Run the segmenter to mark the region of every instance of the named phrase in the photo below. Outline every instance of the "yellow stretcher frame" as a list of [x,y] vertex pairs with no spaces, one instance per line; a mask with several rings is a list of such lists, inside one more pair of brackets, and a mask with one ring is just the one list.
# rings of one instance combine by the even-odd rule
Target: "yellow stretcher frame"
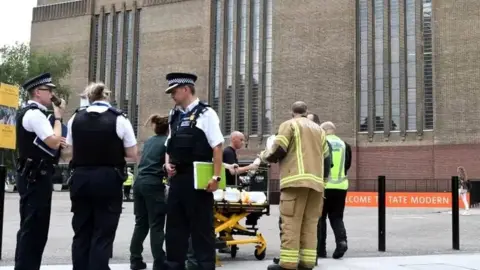
[[[250,229],[239,224],[239,221],[245,218],[249,215],[253,213],[264,215],[269,215],[270,207],[268,202],[261,204],[247,204],[223,202],[215,202],[214,213],[215,235],[221,232],[225,232],[226,236],[223,238],[225,245],[231,247],[231,254],[232,258],[235,258],[237,249],[236,245],[251,244],[256,244],[254,252],[254,256],[259,260],[263,260],[266,255],[266,248],[267,244],[265,239],[261,233],[257,232],[257,228]],[[246,239],[235,240],[232,235],[242,235],[253,236]],[[216,264],[218,267],[222,266],[217,254],[216,260]],[[231,214],[230,217],[225,216],[224,214]],[[255,229],[255,233],[251,231]]]

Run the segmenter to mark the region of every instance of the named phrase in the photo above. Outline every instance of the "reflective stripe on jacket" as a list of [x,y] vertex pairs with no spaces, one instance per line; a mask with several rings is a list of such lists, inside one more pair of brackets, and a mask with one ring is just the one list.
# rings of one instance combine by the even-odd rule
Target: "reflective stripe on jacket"
[[291,187],[304,187],[313,189],[319,192],[323,192],[324,188],[324,175],[323,164],[324,158],[329,157],[329,151],[326,139],[325,131],[317,124],[304,117],[299,117],[283,122],[280,126],[272,148],[264,151],[260,155],[260,159],[265,162],[279,162],[280,170],[280,189]]

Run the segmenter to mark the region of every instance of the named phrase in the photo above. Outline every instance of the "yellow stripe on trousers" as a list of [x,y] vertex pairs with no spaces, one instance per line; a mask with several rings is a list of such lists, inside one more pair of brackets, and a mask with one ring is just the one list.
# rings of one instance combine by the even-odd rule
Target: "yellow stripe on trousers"
[[300,252],[300,261],[309,266],[310,265],[314,265],[317,259],[316,249],[301,249]]
[[285,249],[281,249],[280,252],[280,262],[287,263],[298,263],[299,255],[299,251],[297,250]]

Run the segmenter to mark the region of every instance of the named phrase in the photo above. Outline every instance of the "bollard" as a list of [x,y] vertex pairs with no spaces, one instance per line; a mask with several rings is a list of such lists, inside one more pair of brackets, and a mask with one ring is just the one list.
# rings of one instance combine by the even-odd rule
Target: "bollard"
[[460,249],[460,242],[459,221],[459,191],[458,193],[459,185],[459,180],[458,176],[454,176],[453,175],[451,184],[452,200],[452,247],[455,251]]
[[4,214],[5,192],[5,184],[7,173],[6,167],[4,165],[0,165],[0,183],[1,187],[0,192],[0,260],[2,260],[2,254],[3,238],[3,234]]
[[383,252],[387,251],[386,250],[386,233],[385,229],[386,225],[386,186],[385,188],[386,182],[386,177],[384,176],[378,176],[378,251]]

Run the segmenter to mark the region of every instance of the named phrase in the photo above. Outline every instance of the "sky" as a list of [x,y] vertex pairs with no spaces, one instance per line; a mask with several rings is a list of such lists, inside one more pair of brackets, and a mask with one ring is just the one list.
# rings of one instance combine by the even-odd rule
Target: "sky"
[[32,9],[36,6],[37,0],[0,0],[0,47],[7,45],[12,45],[16,42],[29,42],[30,38],[32,14]]

